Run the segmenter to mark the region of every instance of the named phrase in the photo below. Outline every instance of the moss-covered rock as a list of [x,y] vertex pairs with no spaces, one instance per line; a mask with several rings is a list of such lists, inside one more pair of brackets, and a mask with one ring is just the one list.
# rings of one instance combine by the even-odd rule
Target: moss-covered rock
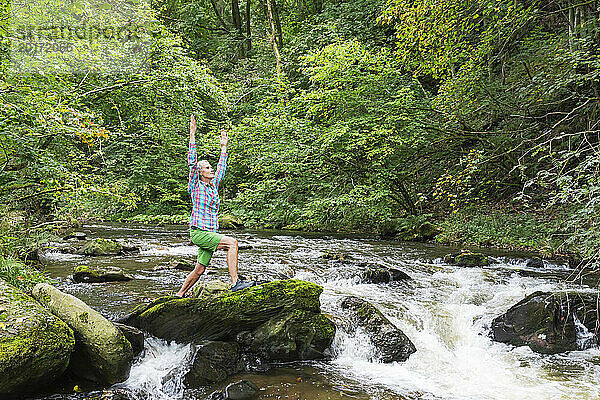
[[91,267],[87,265],[79,265],[74,268],[73,275],[73,279],[75,282],[86,283],[99,283],[103,282],[126,281],[132,280],[133,277],[125,273],[121,268],[115,267]]
[[470,267],[486,266],[490,264],[489,260],[487,256],[481,253],[476,252],[472,252],[468,250],[464,250],[459,253],[455,254],[449,254],[444,257],[444,262],[455,264],[459,266]]
[[78,250],[78,254],[93,256],[116,255],[120,254],[123,250],[123,246],[119,243],[115,241],[106,239],[94,239],[87,242]]
[[0,279],[0,394],[35,392],[53,381],[63,373],[67,367],[75,342],[73,332],[66,324],[43,307],[32,298],[4,281]]
[[233,215],[227,214],[219,217],[219,228],[222,229],[238,230],[244,228],[244,224],[242,220],[235,216]]
[[492,323],[492,333],[494,340],[518,346],[528,345],[535,352],[553,354],[568,351],[585,349],[598,343],[598,338],[594,333],[599,323],[598,314],[597,294],[591,293],[565,292],[550,293],[544,292],[535,292],[513,306],[505,313],[494,319]]
[[68,324],[75,333],[76,343],[75,350],[71,358],[70,369],[75,375],[106,385],[110,385],[127,379],[133,358],[133,354],[131,345],[118,328],[99,313],[77,298],[71,295],[63,293],[50,285],[41,283],[34,287],[33,296],[53,313]]
[[129,316],[123,322],[147,331],[160,338],[182,342],[198,342],[204,340],[231,341],[239,335],[240,342],[245,351],[255,353],[269,360],[290,361],[300,359],[322,358],[324,350],[329,346],[335,333],[335,328],[332,322],[321,314],[319,298],[323,288],[313,283],[296,280],[283,280],[268,283],[238,292],[215,290],[201,290],[199,298],[180,298],[168,297],[159,299],[144,307],[139,307]]
[[417,351],[415,346],[405,334],[398,328],[391,323],[378,309],[368,302],[362,299],[352,296],[347,296],[340,301],[340,307],[345,310],[350,321],[349,330],[353,331],[359,328],[363,329],[370,337],[372,343],[376,350],[376,358],[385,363],[396,361],[404,361],[408,359],[410,355]]

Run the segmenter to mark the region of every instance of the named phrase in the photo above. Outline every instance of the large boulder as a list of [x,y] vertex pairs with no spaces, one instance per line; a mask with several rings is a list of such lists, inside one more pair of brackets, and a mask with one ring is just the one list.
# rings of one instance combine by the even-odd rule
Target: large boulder
[[125,273],[121,268],[115,267],[91,267],[87,265],[80,265],[74,268],[73,277],[73,281],[81,283],[100,283],[104,282],[127,281],[132,280],[133,277]]
[[201,387],[210,384],[220,382],[243,369],[243,365],[241,362],[241,351],[240,347],[237,343],[231,342],[208,341],[197,346],[196,352],[189,372],[185,375],[184,380],[186,387],[191,388]]
[[0,394],[14,394],[37,391],[52,382],[64,372],[67,367],[75,342],[73,331],[62,321],[47,310],[32,298],[13,286],[0,279]]
[[492,333],[494,340],[518,346],[526,345],[536,352],[551,354],[575,350],[582,350],[597,344],[596,327],[598,323],[598,306],[596,293],[561,292],[553,293],[541,292],[537,291],[531,294],[513,306],[505,313],[494,319],[492,323]]
[[400,329],[395,326],[375,307],[365,300],[352,296],[347,296],[340,301],[340,307],[346,311],[346,315],[350,321],[349,330],[352,332],[359,328],[369,335],[370,339],[376,350],[376,358],[385,363],[396,361],[406,361],[412,353],[416,352],[415,346],[405,334]]
[[105,239],[95,239],[87,241],[78,251],[78,254],[93,256],[118,255],[123,251],[123,246],[119,243],[113,240]]
[[163,297],[147,305],[136,308],[123,322],[149,332],[160,338],[182,342],[199,342],[204,340],[231,341],[237,337],[245,352],[255,352],[271,361],[290,361],[304,359],[322,358],[325,349],[331,344],[335,331],[333,323],[321,313],[319,298],[323,288],[315,284],[297,280],[283,280],[268,283],[241,291],[235,292],[220,290],[204,290],[202,297],[192,298]]
[[71,358],[70,369],[77,376],[105,385],[109,385],[127,380],[133,357],[132,347],[130,343],[116,326],[79,299],[71,295],[63,293],[54,287],[47,284],[42,283],[35,286],[33,296],[53,313],[68,324],[75,333],[76,343],[75,350]]

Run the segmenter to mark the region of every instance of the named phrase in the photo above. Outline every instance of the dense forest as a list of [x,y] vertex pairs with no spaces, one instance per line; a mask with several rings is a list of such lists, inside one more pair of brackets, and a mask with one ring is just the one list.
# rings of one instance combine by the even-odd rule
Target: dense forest
[[[155,0],[147,12],[153,22],[147,38],[150,55],[145,68],[105,72],[83,67],[74,72],[15,71],[15,32],[10,3],[4,3],[0,12],[2,38],[0,74],[0,251],[3,269],[17,259],[24,260],[58,228],[72,227],[92,219],[157,223],[186,223],[190,213],[186,159],[190,113],[198,119],[199,153],[216,165],[221,127],[229,130],[229,164],[222,190],[222,211],[240,217],[247,227],[376,233],[411,240],[434,236],[423,227],[434,227],[436,241],[535,249],[545,256],[570,254],[596,260],[600,242],[600,126],[600,3],[595,0],[322,0],[290,1]],[[82,17],[99,4],[78,1],[72,5]]]

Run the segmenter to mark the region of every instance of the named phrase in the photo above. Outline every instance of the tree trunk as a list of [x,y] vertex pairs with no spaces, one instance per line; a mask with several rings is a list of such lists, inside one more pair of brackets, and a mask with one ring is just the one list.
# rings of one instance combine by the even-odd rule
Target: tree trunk
[[252,49],[251,33],[250,16],[251,16],[250,7],[251,5],[250,0],[246,0],[246,34],[247,50],[247,54],[248,52],[249,54]]
[[237,34],[237,44],[239,47],[239,57],[244,59],[245,55],[245,50],[243,33],[242,28],[242,24],[240,12],[239,7],[238,0],[232,0],[231,4],[232,12],[232,18]]
[[275,26],[273,18],[273,12],[271,4],[271,0],[266,0],[267,10],[267,15],[271,29],[271,40],[273,47],[276,59],[277,65],[277,73],[278,79],[280,79],[281,73],[281,62],[279,50],[278,45],[276,38],[276,33]]
[[276,0],[272,0],[273,4],[272,3],[273,9],[273,15],[275,23],[275,26],[277,30],[278,47],[280,50],[283,46],[282,30],[280,20],[278,9],[278,7],[276,3]]

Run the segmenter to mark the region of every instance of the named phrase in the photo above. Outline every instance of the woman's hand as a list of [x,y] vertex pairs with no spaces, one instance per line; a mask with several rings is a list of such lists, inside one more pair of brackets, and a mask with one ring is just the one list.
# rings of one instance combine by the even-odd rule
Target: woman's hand
[[195,118],[193,114],[191,114],[190,121],[190,143],[194,143],[195,141],[195,135],[197,128],[196,122]]
[[222,152],[226,150],[228,139],[227,133],[225,129],[221,129],[220,143]]

